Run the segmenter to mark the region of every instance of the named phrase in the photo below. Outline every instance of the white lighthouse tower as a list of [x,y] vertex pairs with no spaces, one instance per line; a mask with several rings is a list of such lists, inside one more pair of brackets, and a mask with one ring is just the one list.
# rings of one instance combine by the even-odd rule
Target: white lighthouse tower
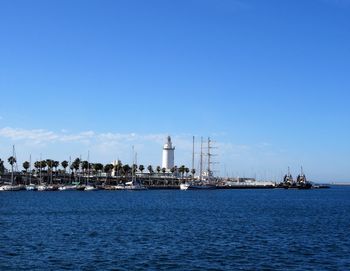
[[164,168],[167,170],[169,170],[174,167],[174,153],[175,147],[172,146],[171,138],[172,137],[168,136],[167,141],[164,145],[163,149],[162,164],[162,168]]

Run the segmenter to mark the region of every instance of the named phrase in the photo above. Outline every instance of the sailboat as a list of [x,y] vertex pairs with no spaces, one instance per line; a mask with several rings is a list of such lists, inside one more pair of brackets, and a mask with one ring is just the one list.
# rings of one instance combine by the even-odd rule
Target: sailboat
[[11,159],[11,184],[9,185],[5,185],[0,187],[0,191],[18,191],[23,190],[24,187],[21,185],[14,185],[14,165],[16,162],[15,147],[13,144],[13,153]]
[[25,189],[28,191],[33,191],[37,190],[37,186],[36,185],[31,183],[31,163],[32,163],[31,159],[31,155],[30,154],[29,165],[29,183],[30,184],[26,185]]
[[87,177],[85,186],[84,191],[94,191],[98,189],[94,186],[89,184],[90,167],[89,152],[89,150],[88,153],[88,175]]
[[135,163],[134,146],[132,147],[133,151],[133,156],[132,179],[130,182],[126,182],[124,188],[126,190],[147,190],[147,188],[145,187],[136,179],[134,165]]

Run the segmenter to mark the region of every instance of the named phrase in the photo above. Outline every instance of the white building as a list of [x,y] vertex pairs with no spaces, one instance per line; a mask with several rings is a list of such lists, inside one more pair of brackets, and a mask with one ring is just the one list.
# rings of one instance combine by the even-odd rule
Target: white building
[[164,168],[169,171],[170,169],[174,167],[174,153],[175,147],[172,146],[171,138],[172,137],[168,136],[167,141],[164,145],[163,149],[162,164],[162,168]]

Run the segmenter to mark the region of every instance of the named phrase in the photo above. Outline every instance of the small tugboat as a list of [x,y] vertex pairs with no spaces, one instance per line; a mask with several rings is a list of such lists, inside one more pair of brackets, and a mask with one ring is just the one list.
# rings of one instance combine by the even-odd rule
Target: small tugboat
[[288,166],[288,173],[284,176],[283,180],[284,181],[277,186],[280,188],[288,189],[292,188],[296,188],[296,186],[292,176],[290,172],[290,168]]
[[291,189],[309,189],[313,188],[313,187],[312,183],[307,181],[306,177],[303,171],[303,169],[301,166],[301,172],[298,176],[296,181],[294,181],[292,175],[291,175],[289,167],[288,168],[288,172],[284,177],[283,182],[282,182],[277,186],[278,188]]
[[312,184],[311,183],[307,181],[306,177],[303,171],[303,169],[301,166],[301,172],[299,176],[298,174],[297,181],[296,185],[298,189],[310,189],[312,188]]

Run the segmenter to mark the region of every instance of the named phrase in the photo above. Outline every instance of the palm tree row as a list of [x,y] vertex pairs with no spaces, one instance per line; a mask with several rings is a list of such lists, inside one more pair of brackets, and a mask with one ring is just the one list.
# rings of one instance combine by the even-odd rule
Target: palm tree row
[[[72,173],[79,174],[84,176],[88,176],[92,174],[101,176],[102,171],[107,176],[111,176],[113,171],[115,176],[129,176],[133,173],[140,172],[143,174],[145,169],[144,165],[139,165],[139,166],[135,164],[131,165],[127,164],[123,165],[121,161],[119,160],[114,164],[91,163],[85,160],[81,160],[80,158],[76,158],[69,166],[69,162],[65,160],[61,162],[50,159],[35,161],[33,165],[35,169],[31,170],[34,172],[39,173],[45,172],[52,175],[53,172],[58,173],[62,173],[66,174],[68,167]],[[190,170],[189,168],[184,165],[180,166],[181,167],[174,166],[170,171],[171,174],[177,176],[179,175],[184,177],[185,173],[187,177],[191,171],[192,177],[195,173],[195,169]],[[13,167],[17,162],[15,157],[12,156],[8,158],[8,162],[11,166],[13,172]],[[32,166],[29,161],[25,161],[22,165],[26,173],[28,173],[28,169]],[[157,165],[156,170],[159,176],[160,173],[166,174],[167,172],[166,168],[163,168]],[[3,174],[5,172],[4,161],[0,160],[0,174]],[[152,165],[148,165],[147,169],[150,176],[155,173]],[[58,168],[60,166],[64,169],[59,172]]]

